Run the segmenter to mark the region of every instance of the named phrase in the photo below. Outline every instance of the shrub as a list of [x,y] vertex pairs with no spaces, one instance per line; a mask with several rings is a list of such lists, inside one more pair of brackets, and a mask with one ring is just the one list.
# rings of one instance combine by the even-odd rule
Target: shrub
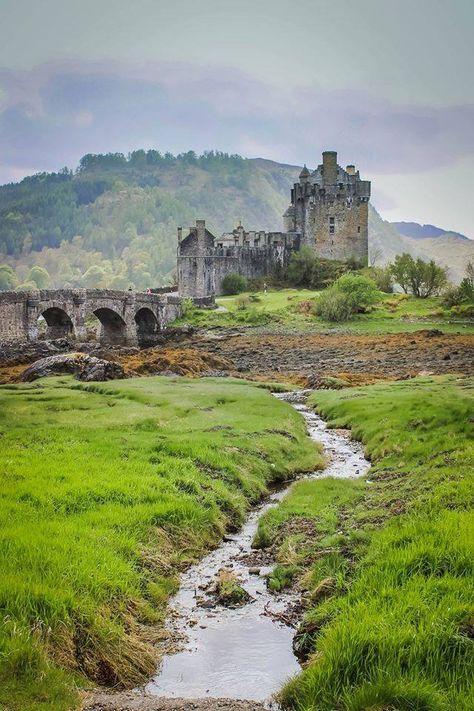
[[393,293],[393,281],[391,272],[389,267],[374,267],[371,271],[371,277],[374,281],[379,291],[386,293]]
[[290,286],[316,289],[325,287],[332,283],[335,279],[341,275],[349,269],[348,263],[322,259],[318,258],[310,247],[304,246],[298,251],[293,253],[288,266],[287,275],[287,280]]
[[333,286],[321,294],[314,304],[314,313],[327,321],[338,322],[347,321],[353,313],[352,301],[349,295],[338,290]]
[[235,303],[238,310],[247,310],[251,302],[250,296],[242,295],[238,296]]
[[222,282],[222,290],[224,295],[235,295],[240,293],[246,290],[248,285],[248,281],[244,276],[237,273],[228,273],[224,278]]
[[364,312],[370,306],[376,303],[380,298],[375,282],[367,277],[359,274],[347,273],[338,278],[334,284],[333,288],[347,296],[350,301],[353,313]]
[[450,308],[454,306],[458,306],[465,302],[465,298],[464,293],[460,287],[450,286],[443,294],[442,301],[443,307]]

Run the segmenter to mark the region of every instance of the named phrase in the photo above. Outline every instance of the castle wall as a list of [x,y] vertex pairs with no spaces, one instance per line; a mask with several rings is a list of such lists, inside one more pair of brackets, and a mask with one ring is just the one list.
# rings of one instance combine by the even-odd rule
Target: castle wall
[[256,279],[274,274],[280,270],[283,271],[287,268],[293,249],[282,245],[261,247],[234,247],[212,248],[205,257],[197,254],[189,256],[178,253],[178,275],[179,295],[190,298],[196,297],[200,298],[213,294],[218,295],[222,294],[222,283],[225,276],[231,273],[238,273],[249,279]]

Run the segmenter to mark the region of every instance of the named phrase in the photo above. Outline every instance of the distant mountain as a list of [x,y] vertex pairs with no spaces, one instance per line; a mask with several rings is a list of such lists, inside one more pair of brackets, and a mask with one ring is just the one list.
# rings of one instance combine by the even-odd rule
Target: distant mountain
[[452,231],[443,229],[430,224],[426,224],[422,225],[415,222],[391,222],[392,226],[402,235],[415,239],[427,239],[436,238],[442,236],[451,235],[459,239],[465,240],[470,239],[463,234]]
[[371,205],[369,213],[369,252],[372,260],[378,265],[384,265],[393,260],[396,255],[405,252],[425,260],[433,260],[448,268],[448,279],[454,283],[459,283],[465,275],[466,266],[469,261],[474,262],[474,241],[456,233],[444,232],[436,236],[419,238],[415,238],[403,235],[395,228],[394,224],[384,220]]
[[[127,288],[131,283],[138,289],[170,283],[176,264],[176,227],[192,225],[196,218],[205,218],[210,230],[217,235],[232,228],[241,220],[245,227],[272,230],[282,229],[282,215],[288,205],[291,187],[298,177],[301,168],[264,159],[248,159],[212,151],[198,157],[193,151],[176,156],[138,149],[126,157],[121,154],[85,155],[76,171],[65,169],[57,173],[44,173],[26,178],[19,183],[0,186],[0,264],[6,262],[16,271],[16,284],[33,289],[30,279],[30,268],[37,265],[46,269],[45,282],[49,287],[71,286]],[[450,267],[450,279],[457,282],[462,278],[467,261],[474,258],[474,242],[452,233],[432,234],[420,238],[403,235],[394,225],[387,222],[371,206],[369,222],[369,242],[371,258],[377,264],[385,264],[404,251],[426,259],[433,258]],[[428,227],[406,222],[417,227],[423,231]]]

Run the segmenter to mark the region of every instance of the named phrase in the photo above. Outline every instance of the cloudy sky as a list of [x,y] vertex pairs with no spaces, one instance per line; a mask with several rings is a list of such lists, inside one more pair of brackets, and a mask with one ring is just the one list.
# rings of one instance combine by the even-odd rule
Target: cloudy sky
[[262,156],[286,163],[316,166],[324,149],[338,150],[340,164],[356,163],[363,177],[373,180],[373,202],[386,219],[430,222],[474,237],[474,201],[472,197],[474,161],[474,0],[173,0],[0,0],[0,182],[15,181],[34,172],[76,165],[83,153],[131,150],[142,147],[174,152],[215,148],[252,157]]

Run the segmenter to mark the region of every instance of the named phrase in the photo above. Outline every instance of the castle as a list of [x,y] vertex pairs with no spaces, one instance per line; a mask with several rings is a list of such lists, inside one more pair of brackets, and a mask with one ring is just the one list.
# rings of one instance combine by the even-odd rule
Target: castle
[[371,183],[361,179],[354,165],[348,165],[345,170],[337,164],[337,152],[327,151],[322,153],[323,161],[312,173],[304,166],[291,192],[291,203],[283,216],[284,232],[247,231],[240,225],[230,233],[225,233],[219,238],[215,238],[206,228],[204,220],[196,220],[196,227],[191,227],[188,235],[183,240],[182,229],[178,228],[177,274],[179,295],[186,297],[192,297],[204,303],[222,292],[222,282],[226,274],[239,273],[250,279],[284,273],[293,252],[307,246],[314,250],[315,254],[324,259],[345,261],[351,258],[366,265],[368,257],[368,205],[370,197]]

